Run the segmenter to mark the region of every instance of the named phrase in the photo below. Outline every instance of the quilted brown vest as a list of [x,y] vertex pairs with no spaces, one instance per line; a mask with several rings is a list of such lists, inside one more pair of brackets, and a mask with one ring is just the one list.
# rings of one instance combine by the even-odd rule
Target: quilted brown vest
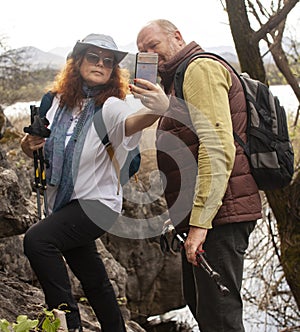
[[[170,108],[160,120],[157,130],[157,138],[156,142],[158,167],[163,172],[164,176],[162,176],[165,196],[172,222],[178,232],[187,232],[189,227],[189,222],[190,212],[192,208],[197,172],[197,165],[199,142],[184,102],[174,97],[170,99]],[[236,153],[234,165],[223,200],[222,205],[219,210],[213,221],[213,226],[229,223],[241,222],[255,220],[261,218],[261,202],[257,186],[250,172],[248,160],[241,147],[236,143]],[[243,90],[239,80],[233,72],[223,62],[223,64],[231,74],[232,84],[229,93],[229,98],[233,130],[244,140],[246,140],[246,131],[247,117],[245,100]],[[174,89],[172,92],[174,96]]]

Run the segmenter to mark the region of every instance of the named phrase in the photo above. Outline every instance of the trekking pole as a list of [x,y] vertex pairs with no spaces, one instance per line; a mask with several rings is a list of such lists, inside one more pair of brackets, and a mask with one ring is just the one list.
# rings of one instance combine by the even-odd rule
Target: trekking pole
[[[215,282],[219,290],[223,296],[227,296],[230,292],[228,288],[222,284],[220,280],[221,278],[219,273],[213,270],[209,263],[207,261],[204,255],[205,255],[204,249],[200,251],[196,251],[196,258],[198,266],[200,266],[204,271],[208,273],[209,277]],[[186,233],[183,233],[183,236],[179,235],[181,234],[176,233],[175,236],[182,246],[184,246],[185,240],[187,237]]]
[[[39,148],[38,150],[33,151],[34,167],[34,186],[36,191],[37,197],[38,218],[41,219],[42,217],[41,202],[41,190],[43,190],[44,204],[44,215],[47,217],[48,213],[47,192],[46,191],[47,188],[45,170],[45,161],[44,157],[43,148]],[[24,132],[33,135],[43,137],[49,137],[51,132],[50,130],[45,127],[50,123],[46,118],[41,119],[38,114],[39,112],[39,108],[33,105],[30,106],[31,112],[31,125],[28,127],[24,127]]]
[[33,151],[34,163],[34,186],[36,193],[37,197],[37,201],[38,215],[39,220],[41,219],[42,213],[41,209],[40,192],[41,186],[40,181],[39,168],[39,164],[37,151]]
[[38,151],[38,156],[40,163],[40,171],[41,187],[43,191],[44,203],[44,215],[47,216],[48,216],[48,209],[47,190],[46,176],[45,169],[45,162],[43,150],[41,147]]
[[[37,198],[38,218],[40,220],[42,216],[41,203],[40,196],[41,196],[40,192],[41,188],[40,175],[39,160],[39,156],[37,151],[35,150],[33,151],[34,163],[34,185],[36,192]],[[38,111],[38,110],[34,105],[30,105],[31,115],[31,125],[33,125],[35,116],[37,115]],[[25,127],[24,130],[25,132]],[[32,135],[32,130],[31,133]]]

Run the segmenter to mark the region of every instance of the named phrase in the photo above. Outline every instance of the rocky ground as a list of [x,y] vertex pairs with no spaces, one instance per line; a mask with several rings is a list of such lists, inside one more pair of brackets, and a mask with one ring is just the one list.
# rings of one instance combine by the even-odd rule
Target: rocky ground
[[[147,317],[162,314],[170,310],[182,307],[184,305],[180,289],[180,258],[178,252],[165,255],[161,252],[159,244],[159,236],[148,237],[144,236],[121,236],[129,230],[125,223],[132,218],[150,218],[165,213],[165,203],[162,197],[156,199],[150,204],[139,205],[125,199],[123,214],[120,218],[118,230],[112,234],[107,234],[98,240],[98,246],[110,278],[114,286],[127,327],[127,332],[154,331],[172,331],[176,324],[170,322],[154,327],[147,324]],[[32,188],[33,176],[33,168],[32,161],[25,156],[20,149],[20,140],[23,134],[7,121],[5,131],[2,128],[3,136],[0,140],[0,282],[0,319],[4,318],[11,322],[15,321],[16,317],[21,314],[25,314],[32,319],[40,316],[45,305],[43,295],[34,275],[22,250],[22,240],[24,232],[37,220],[37,211],[36,196]],[[132,195],[138,195],[140,190],[148,190],[147,188],[160,185],[153,180],[149,181],[149,174],[156,170],[149,137],[145,137],[143,143],[147,150],[144,154],[138,183],[133,182],[126,187],[125,193]],[[86,332],[101,330],[88,304],[79,300],[85,297],[77,280],[72,276],[74,293],[78,299]],[[151,229],[152,234],[157,234],[158,230]]]

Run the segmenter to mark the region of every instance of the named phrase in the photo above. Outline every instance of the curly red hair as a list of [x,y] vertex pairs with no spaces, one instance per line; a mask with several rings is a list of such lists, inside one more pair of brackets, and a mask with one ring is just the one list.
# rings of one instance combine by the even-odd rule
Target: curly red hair
[[[65,66],[62,70],[56,77],[50,89],[52,93],[61,95],[60,106],[64,106],[66,105],[70,108],[77,106],[81,106],[84,98],[85,98],[82,87],[83,83],[83,80],[80,74],[80,66],[83,60],[84,53],[80,53],[75,57],[70,57],[67,61]],[[95,98],[95,105],[98,106],[103,104],[109,97],[113,96],[121,99],[125,99],[126,95],[129,91],[128,89],[129,79],[129,72],[127,69],[123,69],[116,65],[113,70],[110,79],[107,84],[105,84],[104,88]]]

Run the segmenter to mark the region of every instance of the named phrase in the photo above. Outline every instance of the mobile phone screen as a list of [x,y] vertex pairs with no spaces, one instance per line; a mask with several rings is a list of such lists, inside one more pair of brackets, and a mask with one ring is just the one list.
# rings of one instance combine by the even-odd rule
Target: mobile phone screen
[[135,73],[135,77],[137,78],[141,78],[149,81],[155,84],[157,80],[158,59],[158,55],[155,53],[148,53],[140,52],[142,53],[137,53],[136,60]]

